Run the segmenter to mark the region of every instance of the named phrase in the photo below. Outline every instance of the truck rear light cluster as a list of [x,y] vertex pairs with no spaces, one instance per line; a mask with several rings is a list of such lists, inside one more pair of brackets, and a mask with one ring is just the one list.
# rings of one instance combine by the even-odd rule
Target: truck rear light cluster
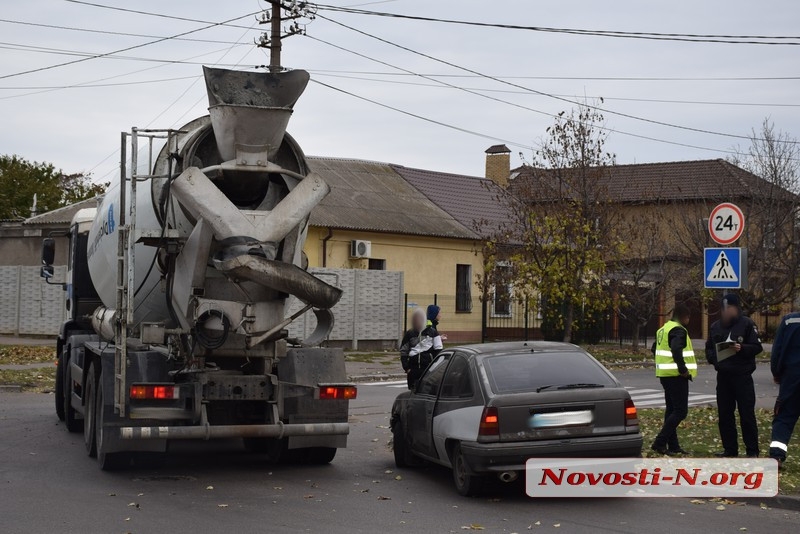
[[351,400],[357,398],[357,388],[354,386],[320,386],[319,391],[319,399],[332,400]]
[[637,410],[632,400],[630,399],[626,399],[624,404],[625,408],[625,426],[638,426],[639,424]]
[[499,429],[499,419],[497,407],[486,407],[483,411],[479,427],[479,436],[497,436],[500,434]]
[[172,385],[132,385],[130,389],[130,398],[138,400],[170,400],[179,398],[179,388]]

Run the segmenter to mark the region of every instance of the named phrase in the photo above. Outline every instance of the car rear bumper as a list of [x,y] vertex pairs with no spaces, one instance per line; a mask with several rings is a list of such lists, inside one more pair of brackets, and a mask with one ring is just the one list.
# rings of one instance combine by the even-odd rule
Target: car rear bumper
[[469,468],[474,474],[510,471],[524,471],[526,461],[531,458],[597,457],[640,457],[643,441],[641,433],[631,434],[567,440],[553,440],[533,442],[493,443],[461,442],[461,450]]

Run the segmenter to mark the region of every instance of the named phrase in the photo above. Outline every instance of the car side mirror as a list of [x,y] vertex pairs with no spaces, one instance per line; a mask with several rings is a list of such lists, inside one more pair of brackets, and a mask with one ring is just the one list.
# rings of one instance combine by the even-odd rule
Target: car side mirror
[[[52,266],[55,261],[55,240],[52,238],[47,238],[43,240],[42,247],[41,261],[44,266],[51,267],[50,272],[51,277],[52,275]],[[44,269],[42,272],[44,273]]]

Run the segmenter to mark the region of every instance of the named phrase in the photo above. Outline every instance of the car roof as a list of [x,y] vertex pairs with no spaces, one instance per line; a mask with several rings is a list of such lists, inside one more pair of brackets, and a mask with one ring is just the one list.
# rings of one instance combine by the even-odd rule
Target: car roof
[[477,356],[491,356],[503,354],[520,354],[524,353],[543,354],[563,352],[580,352],[585,353],[584,349],[572,344],[558,342],[536,341],[521,341],[519,342],[504,342],[479,344],[454,347],[452,349],[460,352]]

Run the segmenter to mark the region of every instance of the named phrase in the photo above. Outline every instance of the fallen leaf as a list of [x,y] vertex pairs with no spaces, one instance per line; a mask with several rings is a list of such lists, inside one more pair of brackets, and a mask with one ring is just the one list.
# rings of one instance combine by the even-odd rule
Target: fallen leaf
[[479,531],[484,530],[486,529],[482,526],[478,524],[472,524],[470,525],[461,527],[462,530],[474,530]]
[[557,523],[552,525],[554,526],[552,527],[556,528],[560,528],[561,524],[559,523]]
[[274,490],[282,490],[282,487],[278,486],[273,487]]
[[769,510],[769,508],[765,503],[761,503],[760,505],[760,509],[763,510]]
[[132,502],[128,504],[129,507],[133,507],[137,506],[137,503],[133,502]]
[[145,495],[143,494],[145,493],[140,493],[136,495],[140,497]]
[[206,487],[206,490],[213,490],[214,488],[214,487],[209,485],[209,486]]
[[739,530],[740,531],[745,532],[743,531],[747,531],[747,528],[745,527],[740,527]]
[[377,499],[382,501],[391,500],[391,498],[389,497],[383,496],[379,496]]
[[720,511],[724,511],[726,509],[725,505],[724,505],[721,504],[716,507],[716,510]]
[[314,498],[314,495],[310,494],[304,496],[304,499],[310,499]]
[[392,474],[393,472],[392,470],[388,469],[385,472],[385,474]]
[[401,475],[397,475],[395,478],[395,480],[399,481],[402,480],[402,476]]
[[702,505],[706,504],[706,501],[699,499],[693,499],[689,501],[692,504],[697,504]]
[[221,508],[227,508],[228,506],[228,504],[218,504],[218,507]]
[[116,496],[116,494],[114,493],[109,493],[108,496]]
[[130,521],[131,519],[132,518],[129,517],[125,518],[125,521]]

